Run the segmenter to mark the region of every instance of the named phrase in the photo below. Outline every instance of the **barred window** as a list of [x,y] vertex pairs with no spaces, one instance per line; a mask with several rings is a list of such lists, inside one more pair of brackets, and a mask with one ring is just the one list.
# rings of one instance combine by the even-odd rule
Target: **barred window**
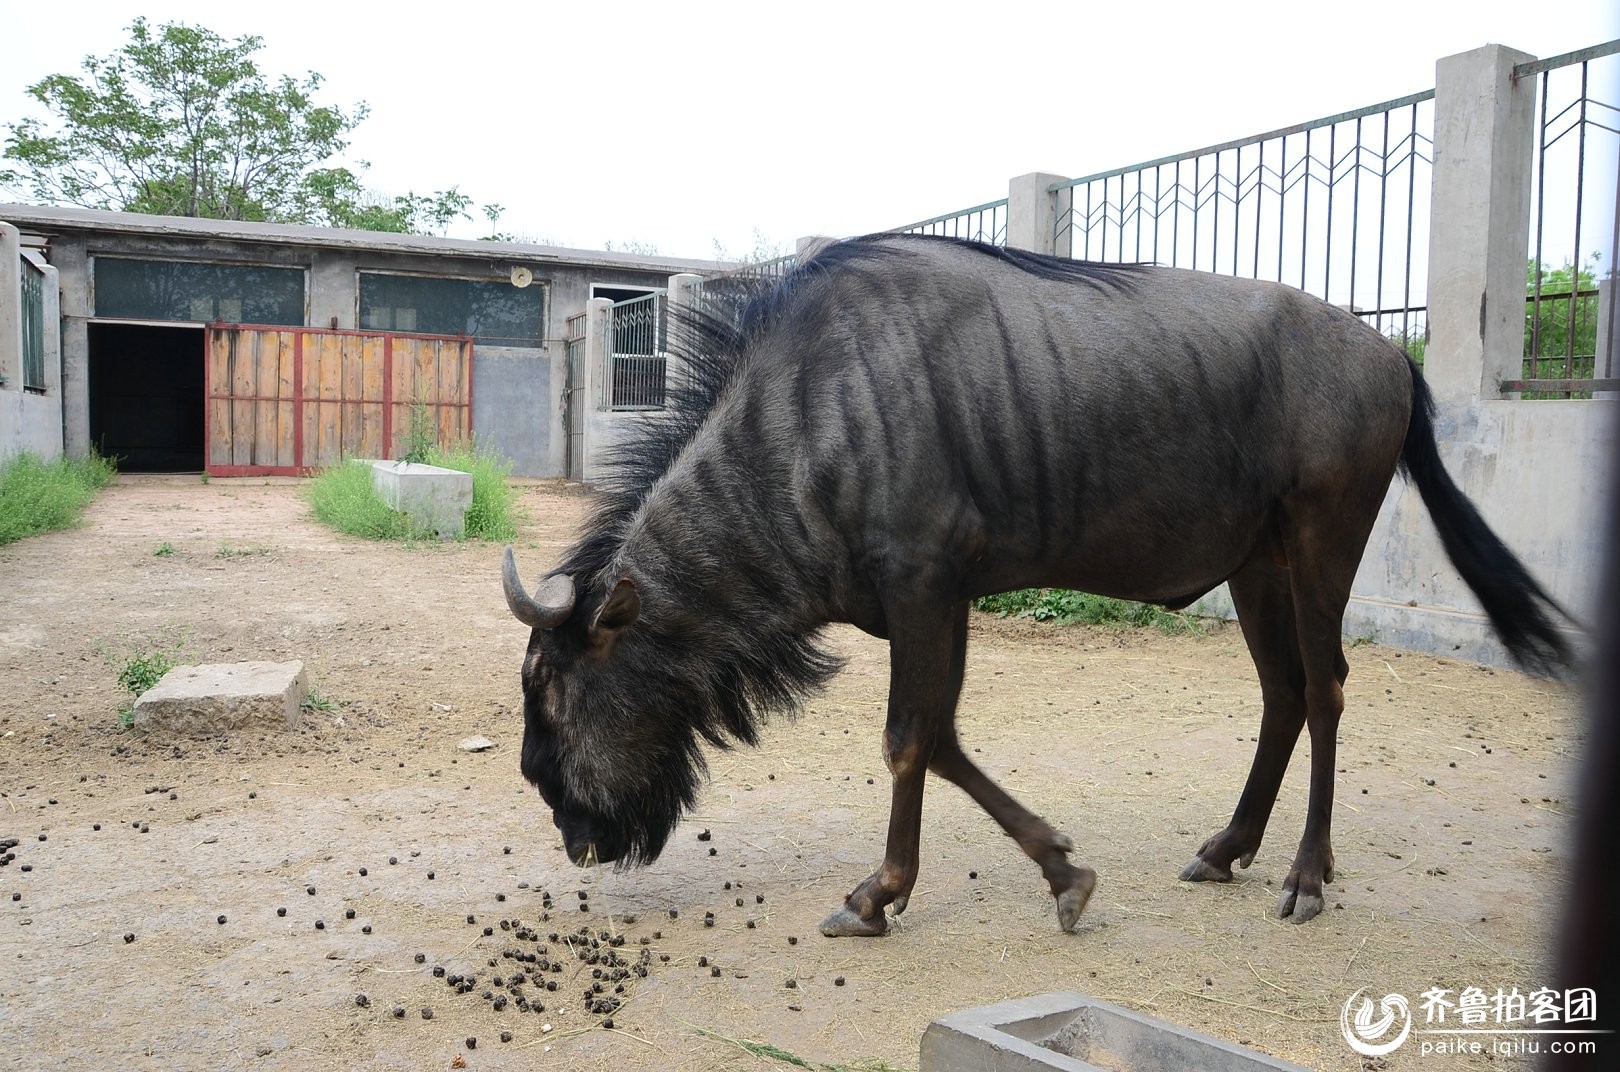
[[45,322],[44,307],[44,283],[45,273],[24,257],[21,264],[22,311],[21,309],[23,390],[41,393],[45,392],[44,341]]
[[479,343],[492,346],[539,347],[544,342],[545,285],[537,283],[521,288],[507,282],[361,272],[359,278],[359,317],[361,329],[473,337]]
[[97,257],[93,265],[95,317],[298,326],[305,325],[305,270],[294,268],[187,261],[164,261],[129,258]]

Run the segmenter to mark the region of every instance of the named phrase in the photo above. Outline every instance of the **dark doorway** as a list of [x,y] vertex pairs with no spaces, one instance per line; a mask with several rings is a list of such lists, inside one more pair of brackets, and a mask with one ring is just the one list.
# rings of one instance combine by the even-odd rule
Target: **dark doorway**
[[200,328],[101,323],[88,324],[89,375],[88,380],[90,438],[98,453],[117,460],[119,470],[127,472],[190,472],[203,470],[205,434],[205,391],[204,330]]

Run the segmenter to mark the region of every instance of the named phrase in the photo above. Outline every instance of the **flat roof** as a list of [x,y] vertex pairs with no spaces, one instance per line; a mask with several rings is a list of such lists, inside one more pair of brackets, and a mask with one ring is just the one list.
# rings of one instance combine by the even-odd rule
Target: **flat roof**
[[520,262],[625,269],[662,273],[691,272],[710,275],[736,267],[724,262],[562,247],[296,225],[156,215],[55,206],[0,204],[0,221],[49,237],[57,234],[92,232],[141,236],[222,240],[272,245],[452,257],[496,258]]

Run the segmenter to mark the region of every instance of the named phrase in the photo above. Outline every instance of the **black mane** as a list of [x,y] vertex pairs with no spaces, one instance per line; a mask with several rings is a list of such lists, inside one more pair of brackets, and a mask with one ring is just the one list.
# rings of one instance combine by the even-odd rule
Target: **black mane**
[[699,307],[669,307],[669,351],[685,374],[667,385],[665,409],[641,419],[638,428],[612,450],[601,489],[604,497],[585,533],[556,571],[573,575],[582,587],[597,582],[621,543],[626,529],[650,489],[688,445],[740,368],[750,345],[776,325],[799,293],[815,280],[834,273],[863,273],[922,244],[947,245],[990,258],[1042,279],[1077,283],[1105,291],[1127,290],[1145,265],[1104,263],[1060,258],[953,237],[882,233],[844,240],[828,245],[777,281],[720,278],[705,283]]

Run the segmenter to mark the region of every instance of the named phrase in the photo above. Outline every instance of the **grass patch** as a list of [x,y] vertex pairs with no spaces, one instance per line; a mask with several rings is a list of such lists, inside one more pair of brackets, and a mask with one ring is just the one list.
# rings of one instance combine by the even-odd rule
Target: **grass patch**
[[981,598],[973,603],[977,609],[1007,617],[1024,617],[1057,624],[1108,624],[1155,628],[1167,634],[1201,634],[1205,631],[1196,618],[1186,614],[1168,611],[1159,606],[1099,596],[1066,589],[1043,588],[1020,590]]
[[430,538],[432,534],[413,527],[406,515],[388,507],[376,493],[370,463],[349,459],[341,464],[321,471],[308,486],[306,496],[317,519],[340,532],[371,539],[394,540]]
[[510,465],[487,452],[464,446],[459,446],[451,450],[435,449],[429,452],[429,464],[470,474],[474,480],[472,500],[465,517],[467,537],[496,541],[508,541],[516,537],[518,516],[516,489],[509,485]]
[[[350,460],[320,472],[310,484],[306,494],[317,519],[340,532],[372,539],[399,541],[435,540],[432,531],[413,526],[408,516],[387,506],[376,492],[369,462]],[[463,446],[448,450],[436,447],[428,451],[425,463],[470,474],[473,482],[472,500],[465,516],[465,537],[503,542],[515,538],[519,519],[516,490],[507,482],[511,466],[485,451]]]
[[77,524],[96,490],[111,483],[117,474],[113,463],[94,454],[84,459],[61,459],[46,463],[33,454],[22,453],[0,465],[0,545],[43,533],[71,527]]
[[153,557],[174,557],[177,553],[176,549],[169,543],[165,541],[156,546],[153,552]]

